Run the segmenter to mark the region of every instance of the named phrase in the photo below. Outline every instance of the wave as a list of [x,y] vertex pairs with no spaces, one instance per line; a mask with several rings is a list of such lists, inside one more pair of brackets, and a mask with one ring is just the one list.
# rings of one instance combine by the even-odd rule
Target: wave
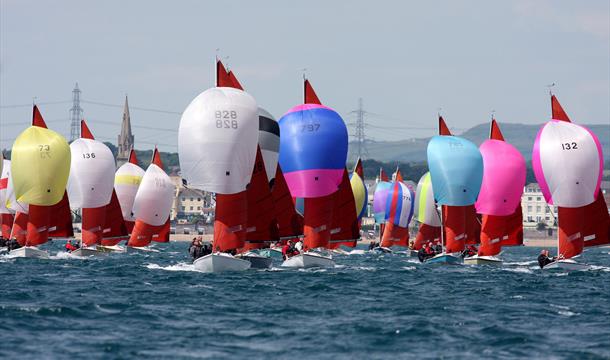
[[143,266],[149,269],[155,270],[176,271],[199,272],[201,272],[195,268],[193,264],[187,263],[178,263],[173,265],[163,266],[153,263],[149,263]]

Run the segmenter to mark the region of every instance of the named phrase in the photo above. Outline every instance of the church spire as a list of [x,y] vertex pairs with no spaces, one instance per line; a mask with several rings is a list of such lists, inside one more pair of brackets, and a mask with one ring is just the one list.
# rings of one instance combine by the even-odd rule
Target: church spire
[[130,152],[134,145],[134,136],[131,129],[130,115],[127,94],[125,99],[122,122],[120,135],[118,137],[118,142],[117,165],[119,166],[128,161]]

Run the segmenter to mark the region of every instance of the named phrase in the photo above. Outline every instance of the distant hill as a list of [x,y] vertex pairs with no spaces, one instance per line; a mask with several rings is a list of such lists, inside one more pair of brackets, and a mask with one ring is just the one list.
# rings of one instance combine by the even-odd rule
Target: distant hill
[[[415,162],[417,163],[426,161],[426,152],[427,144],[430,138],[420,138],[418,139],[409,139],[398,141],[367,142],[368,154],[367,158],[385,162]],[[515,146],[523,155],[527,161],[531,160],[531,154],[536,135],[542,124],[536,125],[532,125],[505,123],[500,123],[501,130],[506,140]],[[599,137],[603,149],[604,159],[610,160],[610,125],[585,125]],[[478,125],[460,134],[456,134],[464,137],[479,145],[488,138],[489,132],[489,123]],[[349,161],[353,163],[357,149],[355,143],[351,142],[349,148],[350,152],[349,157]]]

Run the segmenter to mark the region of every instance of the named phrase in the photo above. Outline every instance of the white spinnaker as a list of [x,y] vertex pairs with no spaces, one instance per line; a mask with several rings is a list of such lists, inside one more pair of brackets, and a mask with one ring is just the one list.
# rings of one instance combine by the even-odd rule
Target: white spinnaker
[[150,225],[156,226],[163,225],[168,219],[174,196],[174,186],[170,178],[161,168],[152,163],[147,169],[143,177],[134,200],[133,207],[133,213],[135,218]]
[[275,177],[279,155],[279,146],[280,142],[279,129],[279,125],[274,117],[264,109],[259,107],[258,111],[259,121],[259,136],[258,141],[265,166],[266,174],[269,181],[273,180]]
[[440,218],[436,208],[432,186],[429,172],[426,172],[420,179],[417,185],[414,208],[414,215],[417,221],[435,227],[441,226]]
[[133,206],[136,194],[143,178],[145,171],[137,165],[129,162],[124,164],[116,171],[114,181],[114,188],[120,205],[124,220],[129,221],[135,221],[135,217],[133,215]]
[[10,175],[10,160],[8,164],[5,163],[5,169],[8,165],[8,181],[5,198],[5,204],[8,209],[14,212],[19,212],[27,214],[29,211],[29,205],[26,203],[16,201],[15,192],[12,179]]
[[540,162],[543,174],[552,198],[552,205],[567,207],[579,207],[588,205],[595,200],[595,191],[598,181],[600,161],[600,155],[595,141],[589,132],[585,128],[572,123],[561,121],[550,121],[543,127],[539,140]]
[[80,138],[75,140],[70,144],[71,158],[70,172],[67,189],[69,201],[72,208],[95,208],[107,205],[110,201],[114,184],[114,176],[115,162],[114,157],[111,151],[106,145],[99,141],[85,138]]
[[182,176],[187,182],[190,187],[223,194],[231,194],[244,191],[250,180],[255,160],[258,141],[258,130],[259,126],[258,109],[254,98],[244,91],[232,88],[218,87],[206,90],[199,95],[188,105],[181,118],[178,137],[179,157]]
[[[402,182],[399,182],[400,190],[402,194],[398,199],[397,205],[398,208],[394,213],[391,208],[390,211],[386,211],[387,221],[391,222],[401,227],[407,227],[412,214],[413,205],[413,201],[412,194],[407,185]],[[393,196],[396,182],[394,181],[387,196],[386,204],[386,208],[392,205]],[[395,220],[390,214],[395,214],[400,212],[397,224]]]
[[15,213],[12,209],[7,208],[6,203],[8,199],[8,179],[10,175],[10,160],[2,160],[2,169],[0,177],[0,214],[4,214]]

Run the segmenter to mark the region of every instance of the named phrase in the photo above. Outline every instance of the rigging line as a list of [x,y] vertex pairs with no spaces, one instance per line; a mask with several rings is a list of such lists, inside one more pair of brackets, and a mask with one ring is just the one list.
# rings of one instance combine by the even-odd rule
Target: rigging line
[[[26,104],[20,104],[4,105],[0,105],[0,109],[18,108],[23,107],[32,107],[32,103],[28,103]],[[71,100],[68,100],[64,101],[56,101],[40,102],[36,102],[35,105],[50,105],[68,103],[72,103],[72,101]]]
[[[129,109],[152,112],[171,114],[181,115],[183,113],[174,111],[158,109],[148,108],[143,107],[129,106]],[[123,105],[113,104],[95,101],[81,99],[80,101],[83,103],[94,105],[104,106],[109,107],[122,108],[125,106]]]
[[[131,124],[132,128],[138,128],[150,130],[161,131],[177,132],[178,130],[177,129],[152,127],[143,125],[135,125]],[[97,120],[94,118],[88,118],[88,122],[89,120],[92,125],[99,123],[100,124],[105,124],[119,126],[122,124],[118,122],[109,121],[105,120]]]

